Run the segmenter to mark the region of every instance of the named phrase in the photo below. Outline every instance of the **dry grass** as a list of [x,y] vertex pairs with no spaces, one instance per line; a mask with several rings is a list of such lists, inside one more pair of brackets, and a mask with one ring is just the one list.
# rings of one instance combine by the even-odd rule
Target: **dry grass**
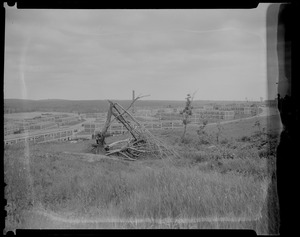
[[[32,146],[27,150],[20,145],[5,147],[4,164],[6,187],[5,191],[8,202],[7,211],[6,230],[12,230],[16,228],[59,228],[64,223],[71,228],[248,228],[253,229],[260,233],[268,233],[269,220],[266,211],[262,211],[266,201],[267,188],[270,181],[270,171],[267,165],[267,161],[270,157],[259,155],[259,150],[254,146],[256,141],[256,135],[242,139],[236,135],[236,139],[228,137],[227,141],[221,141],[219,145],[222,149],[210,148],[211,144],[200,144],[196,135],[190,131],[186,134],[188,139],[183,145],[178,139],[181,134],[173,131],[172,135],[168,132],[161,132],[160,137],[179,150],[182,158],[172,159],[146,159],[134,162],[130,162],[111,160],[103,160],[88,162],[71,155],[63,153],[64,148],[72,152],[79,150],[83,151],[88,146],[87,142],[75,144],[65,144],[53,143]],[[54,213],[64,219],[53,219],[53,215],[43,215],[46,213]],[[36,208],[40,208],[41,212],[36,212]],[[234,153],[233,157],[227,155]]]

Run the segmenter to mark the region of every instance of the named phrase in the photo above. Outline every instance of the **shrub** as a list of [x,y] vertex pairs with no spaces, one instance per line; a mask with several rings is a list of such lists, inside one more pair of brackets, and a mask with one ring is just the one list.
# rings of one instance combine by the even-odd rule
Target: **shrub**
[[268,153],[265,149],[263,150],[258,151],[258,156],[261,158],[267,157]]
[[198,144],[201,145],[206,145],[210,144],[209,138],[208,140],[206,137],[199,137]]
[[247,136],[243,136],[239,139],[237,139],[243,142],[247,142],[251,141],[251,137]]
[[229,142],[227,138],[223,139],[219,142],[223,145],[230,143]]
[[184,137],[186,138],[181,139],[181,143],[184,144],[189,144],[193,143],[193,139],[189,137]]

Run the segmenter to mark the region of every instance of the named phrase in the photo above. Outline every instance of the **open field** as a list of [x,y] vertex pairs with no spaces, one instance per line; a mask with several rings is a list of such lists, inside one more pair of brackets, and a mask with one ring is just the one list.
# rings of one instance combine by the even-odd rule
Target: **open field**
[[[275,152],[281,127],[278,115],[266,117],[260,117],[223,124],[220,133],[215,125],[206,126],[204,135],[198,136],[196,131],[197,127],[189,126],[183,143],[180,138],[182,130],[155,131],[154,134],[176,149],[181,157],[176,158],[155,159],[147,156],[135,162],[125,161],[94,155],[89,151],[92,140],[75,143],[66,142],[62,143],[55,142],[29,146],[16,145],[5,147],[4,161],[7,207],[6,231],[21,228],[151,228],[240,228],[254,229],[258,234],[270,233],[272,222],[268,213],[268,189],[271,182],[271,176],[275,169]],[[109,137],[107,143],[115,141],[119,137]],[[260,127],[254,125],[258,120]]]

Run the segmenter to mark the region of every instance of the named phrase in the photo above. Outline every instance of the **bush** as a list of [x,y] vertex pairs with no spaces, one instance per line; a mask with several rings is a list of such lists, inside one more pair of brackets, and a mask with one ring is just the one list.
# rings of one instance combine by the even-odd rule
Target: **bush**
[[181,143],[184,144],[189,144],[193,143],[193,139],[189,137],[184,137],[186,138],[181,139]]
[[227,138],[223,139],[219,142],[223,145],[230,143],[229,142]]
[[264,149],[265,150],[261,150],[258,152],[258,156],[261,158],[263,158],[267,157],[269,152],[268,151]]
[[206,145],[210,144],[209,140],[208,139],[204,137],[200,137],[198,143],[200,145]]
[[251,137],[246,136],[242,136],[239,140],[238,138],[239,141],[246,142],[250,142],[251,141]]

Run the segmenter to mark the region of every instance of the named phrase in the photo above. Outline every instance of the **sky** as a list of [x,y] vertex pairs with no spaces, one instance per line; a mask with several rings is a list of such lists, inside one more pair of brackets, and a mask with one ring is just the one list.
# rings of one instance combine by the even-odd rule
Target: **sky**
[[211,9],[127,10],[49,10],[18,9],[6,6],[4,85],[4,98],[34,99],[61,99],[76,100],[131,99],[133,89],[136,95],[150,95],[146,100],[184,100],[187,94],[196,92],[194,100],[259,100],[267,97],[266,44],[266,13],[268,4],[259,4],[258,8],[249,10],[237,9]]

